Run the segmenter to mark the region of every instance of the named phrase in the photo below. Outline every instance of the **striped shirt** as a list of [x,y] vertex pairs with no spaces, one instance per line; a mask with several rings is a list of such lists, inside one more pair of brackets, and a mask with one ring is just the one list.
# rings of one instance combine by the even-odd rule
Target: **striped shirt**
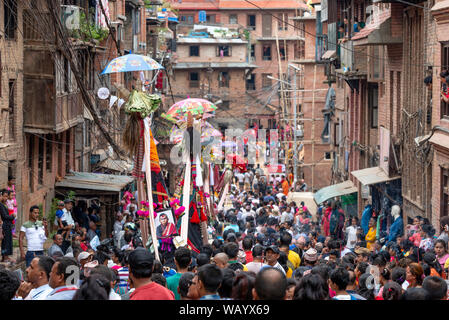
[[128,292],[129,288],[129,271],[127,267],[122,267],[117,270],[118,274],[119,280],[118,284],[115,289],[115,292],[121,295],[125,294]]

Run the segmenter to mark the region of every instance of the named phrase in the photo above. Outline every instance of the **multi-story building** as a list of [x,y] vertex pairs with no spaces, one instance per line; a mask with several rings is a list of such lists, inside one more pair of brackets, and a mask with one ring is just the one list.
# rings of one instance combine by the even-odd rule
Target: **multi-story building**
[[24,41],[23,30],[23,4],[19,1],[4,0],[0,2],[0,24],[2,28],[4,36],[0,38],[0,67],[1,71],[0,78],[0,98],[0,124],[0,188],[6,187],[9,175],[15,177],[17,194],[15,195],[20,205],[24,197],[26,197],[26,193],[21,191],[24,183],[22,176],[26,170],[26,154],[24,149],[23,118],[23,85],[24,81],[23,68]]
[[[336,147],[336,152],[339,156],[333,169],[339,182],[349,179],[358,187],[358,206],[360,214],[365,204],[372,204],[374,209],[388,214],[393,204],[401,204],[405,219],[419,215],[428,218],[439,231],[439,218],[448,214],[447,137],[448,133],[447,104],[441,101],[441,85],[440,72],[446,70],[449,63],[446,45],[447,37],[447,4],[443,1],[412,1],[402,2],[359,0],[349,4],[344,1],[323,1],[320,9],[326,41],[321,59],[328,62],[327,74],[336,77],[336,111],[332,121],[336,130],[341,132],[342,144]],[[423,81],[431,78],[433,84],[428,85]]]
[[173,65],[173,93],[176,99],[181,100],[189,97],[199,97],[208,99],[215,102],[221,100],[215,116],[211,121],[223,130],[229,128],[245,128],[246,123],[242,120],[248,112],[245,107],[246,91],[245,80],[256,66],[247,61],[247,41],[241,38],[238,32],[226,29],[230,36],[222,36],[223,32],[214,32],[215,26],[206,27],[198,26],[197,31],[190,30],[186,28],[177,30],[176,59]]
[[[432,72],[433,85],[431,92],[427,91],[426,102],[431,115],[431,122],[433,135],[430,140],[433,150],[429,157],[434,160],[431,164],[432,176],[432,201],[431,205],[432,219],[433,224],[438,231],[440,217],[449,216],[449,108],[449,104],[441,100],[441,87],[443,86],[439,73],[445,70],[449,70],[449,37],[448,32],[449,4],[445,1],[426,1],[424,23],[430,26],[434,32],[427,32],[428,40],[432,45],[423,44],[427,55],[431,58],[433,53],[433,60],[429,61],[434,65]],[[432,17],[428,16],[429,10]]]
[[[300,59],[290,60],[300,69],[291,68],[290,76],[296,76],[296,88],[292,86],[287,88],[298,91],[288,94],[291,104],[291,110],[287,118],[289,124],[294,128],[295,108],[296,106],[296,121],[297,125],[296,132],[292,130],[285,142],[289,145],[288,158],[291,172],[295,171],[295,148],[291,141],[295,139],[293,134],[297,134],[296,156],[297,160],[297,180],[304,179],[308,186],[310,191],[315,191],[329,185],[331,181],[331,171],[334,155],[332,146],[339,140],[328,132],[323,132],[325,128],[330,130],[330,125],[324,123],[322,111],[325,106],[326,95],[331,85],[324,72],[326,66],[316,59],[316,54],[320,47],[316,45],[316,13],[308,10],[300,10],[298,16],[291,19],[303,30],[303,36],[305,40],[305,50]],[[289,84],[293,84],[292,78]]]
[[[252,4],[245,1],[221,0],[218,4],[220,11],[220,22],[240,26],[245,28],[249,43],[249,57],[250,61],[258,66],[253,73],[252,80],[255,84],[255,91],[275,91],[279,87],[283,88],[284,85],[279,80],[287,80],[287,69],[288,61],[296,59],[301,59],[305,57],[304,45],[305,35],[302,23],[290,20],[292,18],[308,7],[301,1],[290,0],[276,1],[253,1]],[[274,96],[270,103],[275,106],[282,107],[286,103]],[[280,79],[275,81],[273,78]]]
[[[24,154],[21,175],[21,184],[17,187],[23,194],[20,203],[20,211],[25,219],[30,205],[41,204],[44,214],[50,210],[52,200],[55,196],[55,182],[61,180],[69,171],[89,171],[91,140],[90,128],[92,125],[87,112],[70,63],[71,56],[67,52],[54,28],[54,21],[50,10],[43,1],[25,2],[23,12],[24,22],[22,31],[23,41],[23,142],[22,146]],[[93,94],[95,86],[95,52],[101,50],[95,41],[73,36],[69,38],[69,44],[76,54],[77,64],[85,88]],[[62,12],[77,12],[75,17],[89,16],[89,1],[70,2],[66,1],[55,7]],[[68,23],[63,26],[68,29]]]
[[206,24],[210,26],[214,25],[238,30],[243,35],[242,39],[246,42],[246,56],[244,61],[249,65],[258,65],[251,73],[247,73],[245,81],[240,87],[242,91],[245,87],[247,99],[244,104],[255,110],[247,112],[246,120],[247,126],[255,124],[260,125],[264,128],[277,128],[279,123],[272,115],[286,106],[286,99],[279,99],[279,87],[282,87],[281,83],[287,79],[287,61],[293,59],[301,59],[304,55],[304,35],[299,24],[294,27],[289,18],[296,16],[301,8],[308,7],[301,1],[288,0],[284,1],[253,1],[254,5],[244,1],[227,1],[221,0],[207,1],[202,0],[198,1],[171,1],[171,6],[179,11],[179,17],[180,25]]

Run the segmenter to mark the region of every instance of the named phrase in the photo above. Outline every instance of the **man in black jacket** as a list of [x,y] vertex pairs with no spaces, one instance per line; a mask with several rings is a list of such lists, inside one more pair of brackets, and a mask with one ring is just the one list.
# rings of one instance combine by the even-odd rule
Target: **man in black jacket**
[[10,216],[7,208],[6,203],[10,193],[10,191],[4,189],[0,191],[0,215],[3,222],[2,226],[3,238],[1,246],[2,262],[14,262],[9,256],[13,255],[13,250],[12,231],[14,216],[12,215]]

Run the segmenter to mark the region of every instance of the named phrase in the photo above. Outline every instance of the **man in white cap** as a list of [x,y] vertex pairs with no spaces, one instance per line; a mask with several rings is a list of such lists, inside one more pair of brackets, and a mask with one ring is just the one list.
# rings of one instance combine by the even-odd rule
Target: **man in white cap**
[[309,269],[312,269],[315,265],[318,258],[318,254],[316,249],[314,248],[310,248],[305,252],[303,257],[305,266],[309,267]]
[[78,261],[81,267],[81,270],[84,266],[84,265],[92,260],[92,254],[86,251],[82,251],[78,256]]

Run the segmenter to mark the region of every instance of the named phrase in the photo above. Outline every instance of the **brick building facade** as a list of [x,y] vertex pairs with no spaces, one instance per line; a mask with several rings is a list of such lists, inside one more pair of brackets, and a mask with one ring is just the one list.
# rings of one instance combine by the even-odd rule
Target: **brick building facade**
[[[388,213],[392,204],[401,204],[405,220],[419,215],[428,218],[438,231],[440,217],[448,214],[448,202],[447,187],[448,181],[447,166],[448,158],[446,106],[440,99],[441,85],[439,74],[449,64],[446,44],[448,1],[409,1],[405,3],[382,1],[355,0],[348,4],[341,1],[321,1],[321,14],[327,27],[328,50],[337,50],[333,58],[328,59],[328,76],[336,76],[336,115],[332,121],[337,125],[343,125],[344,145],[338,147],[339,158],[334,168],[339,181],[350,179],[358,188],[358,211],[360,215],[365,205],[380,197],[383,204],[380,209]],[[432,89],[424,84],[425,77],[432,77]],[[366,24],[354,30],[355,18]],[[345,29],[337,29],[345,17],[348,22]]]
[[[297,82],[297,86],[298,90],[297,95],[298,100],[297,113],[298,123],[302,126],[303,136],[298,142],[298,147],[303,144],[302,158],[297,170],[298,179],[304,179],[308,186],[310,191],[316,191],[331,184],[332,166],[334,155],[332,146],[337,142],[335,137],[331,133],[327,139],[321,137],[325,124],[322,112],[325,102],[327,91],[330,87],[328,80],[325,74],[325,65],[320,63],[315,59],[316,53],[316,15],[308,14],[304,15],[303,10],[300,16],[293,18],[297,25],[301,24],[304,31],[305,45],[305,54],[299,59],[295,59],[291,62],[297,63],[301,70]],[[288,118],[293,118],[293,110]],[[293,93],[288,96],[293,100]]]
[[[275,111],[279,111],[282,103],[279,98],[279,81],[271,78],[286,80],[288,61],[295,58],[300,59],[304,54],[304,39],[303,32],[298,28],[294,28],[290,19],[297,15],[300,9],[306,7],[302,1],[254,1],[262,10],[244,1],[184,1],[180,3],[176,1],[170,1],[173,8],[179,10],[180,27],[199,25],[199,11],[205,11],[205,25],[221,27],[238,30],[241,39],[246,40],[246,52],[242,57],[248,65],[257,65],[256,69],[252,66],[250,72],[245,72],[245,76],[235,75],[233,84],[241,96],[245,97],[244,101],[229,107],[225,106],[233,115],[243,115],[244,120],[235,118],[231,121],[232,116],[227,118],[228,126],[245,127],[256,123],[264,128],[276,128],[276,120],[273,116]],[[222,104],[218,109],[223,109]]]

